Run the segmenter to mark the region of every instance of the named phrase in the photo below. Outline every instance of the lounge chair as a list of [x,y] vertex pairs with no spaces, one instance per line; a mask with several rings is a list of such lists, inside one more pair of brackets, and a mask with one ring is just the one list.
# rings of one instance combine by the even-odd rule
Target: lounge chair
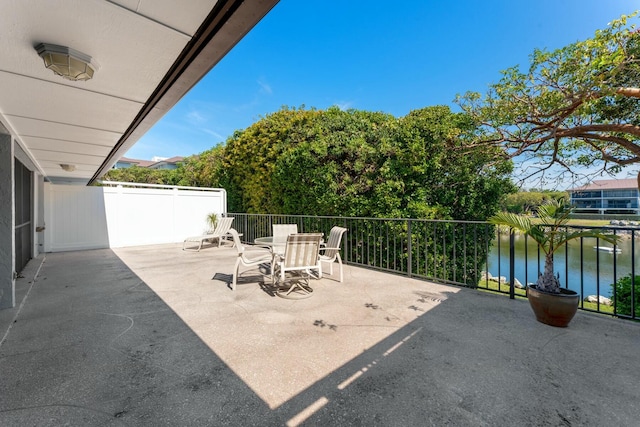
[[187,237],[183,242],[183,250],[194,250],[194,247],[187,248],[186,246],[187,242],[197,242],[198,244],[196,251],[200,251],[205,240],[211,242],[217,239],[218,243],[218,247],[220,248],[221,240],[225,238],[229,231],[231,227],[234,217],[224,217],[219,219],[216,228],[210,233],[204,234],[199,236],[195,236]]
[[247,266],[256,266],[265,263],[271,263],[272,259],[272,253],[261,248],[259,250],[253,251],[256,257],[249,258],[247,255],[246,247],[242,245],[238,232],[234,229],[229,229],[228,233],[231,235],[238,252],[238,256],[235,264],[232,285],[232,290],[236,289],[238,274],[239,276],[239,270],[240,264]]
[[[275,272],[277,279],[277,284],[276,295],[285,298],[297,299],[304,298],[311,296],[313,290],[309,285],[309,278],[311,274],[311,270],[320,270],[318,254],[320,247],[320,242],[322,238],[322,233],[302,233],[300,234],[290,234],[287,239],[284,254],[277,257],[271,269]],[[292,277],[287,278],[286,273],[291,273]],[[287,287],[286,283],[287,281],[291,282]]]
[[[331,229],[328,241],[325,246],[321,244],[319,258],[321,266],[323,261],[329,263],[329,274],[333,275],[333,264],[336,260],[338,261],[340,273],[339,282],[343,282],[343,268],[340,253],[340,248],[342,236],[347,230],[346,228],[335,226]],[[322,277],[322,271],[321,269],[318,276]]]

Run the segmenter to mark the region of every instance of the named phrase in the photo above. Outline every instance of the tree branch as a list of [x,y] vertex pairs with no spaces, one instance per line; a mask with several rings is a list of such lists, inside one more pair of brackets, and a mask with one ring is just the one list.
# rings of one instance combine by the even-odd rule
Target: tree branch
[[624,133],[640,137],[640,127],[632,124],[590,124],[592,125],[577,126],[570,128],[562,129],[558,131],[558,136],[564,137],[568,137],[587,132],[611,132]]
[[617,88],[616,93],[623,96],[636,98],[640,98],[640,88]]

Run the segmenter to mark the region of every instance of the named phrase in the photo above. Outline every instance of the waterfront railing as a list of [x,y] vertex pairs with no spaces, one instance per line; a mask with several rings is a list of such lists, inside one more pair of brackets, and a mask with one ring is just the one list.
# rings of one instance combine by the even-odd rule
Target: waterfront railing
[[[300,232],[323,232],[327,237],[332,226],[338,225],[349,229],[342,239],[342,259],[348,264],[435,282],[468,287],[504,294],[511,298],[526,297],[526,287],[535,282],[544,268],[544,255],[530,238],[482,221],[458,221],[384,218],[228,213],[235,218],[233,226],[241,233],[245,242],[252,243],[256,238],[271,235],[272,224],[296,223]],[[577,229],[598,228],[605,232],[621,236],[617,246],[605,244],[594,238],[583,238],[567,244],[555,254],[554,266],[563,286],[581,294],[580,308],[583,310],[632,319],[640,319],[640,280],[636,280],[636,240],[640,235],[638,227],[617,226],[603,227],[571,226]]]

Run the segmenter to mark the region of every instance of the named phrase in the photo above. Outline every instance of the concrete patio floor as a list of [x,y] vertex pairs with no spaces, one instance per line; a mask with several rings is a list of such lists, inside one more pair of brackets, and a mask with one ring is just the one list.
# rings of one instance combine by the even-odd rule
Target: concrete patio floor
[[237,291],[228,289],[237,251],[229,246],[206,248],[199,252],[182,251],[179,244],[47,254],[30,262],[17,284],[18,305],[13,309],[0,311],[0,426],[83,425],[129,426],[134,425],[265,425],[496,426],[637,426],[640,419],[638,368],[640,363],[640,324],[579,312],[567,329],[552,328],[536,321],[526,301],[346,266],[344,284],[327,277],[311,282],[315,292],[311,298],[295,301],[274,297],[260,268],[242,269]]

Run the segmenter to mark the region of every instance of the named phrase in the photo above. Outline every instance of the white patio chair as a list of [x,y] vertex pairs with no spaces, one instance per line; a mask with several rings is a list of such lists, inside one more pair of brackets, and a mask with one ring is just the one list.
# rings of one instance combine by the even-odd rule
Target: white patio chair
[[[313,290],[309,285],[309,278],[312,270],[320,269],[318,256],[322,237],[322,233],[303,233],[301,234],[290,234],[287,239],[284,254],[277,257],[272,267],[276,274],[277,280],[277,286],[276,295],[285,298],[297,299],[311,296]],[[292,277],[287,278],[287,273],[290,273]],[[284,283],[288,281],[290,282],[289,287]]]
[[187,242],[198,242],[199,244],[196,251],[199,251],[202,247],[204,241],[209,241],[218,240],[218,247],[220,247],[221,241],[224,237],[225,238],[231,227],[234,217],[224,217],[219,219],[216,228],[210,233],[204,234],[199,236],[195,236],[187,237],[183,242],[183,250],[194,250],[194,248],[186,248]]
[[279,254],[282,255],[289,235],[298,233],[298,228],[297,224],[272,224],[273,243],[271,249],[275,256]]
[[[319,261],[320,267],[324,261],[325,262],[329,263],[329,274],[333,275],[333,264],[336,260],[338,261],[340,273],[339,282],[343,283],[343,267],[340,253],[342,236],[347,230],[346,228],[335,226],[330,231],[328,242],[320,247]],[[319,273],[320,279],[322,276],[322,271],[320,268]]]
[[[243,246],[238,233],[235,229],[229,229],[228,232],[231,236],[238,251],[238,256],[235,264],[232,285],[232,290],[236,291],[237,279],[239,272],[240,264],[248,267],[257,266],[266,263],[271,263],[272,259],[272,253],[262,248],[257,248],[253,251],[247,251],[245,246]],[[248,252],[253,252],[253,257],[249,258],[247,255]]]
[[284,246],[287,240],[287,237],[291,234],[298,234],[298,228],[297,224],[273,224],[272,227],[273,237],[273,241],[274,245],[276,244],[280,244]]

